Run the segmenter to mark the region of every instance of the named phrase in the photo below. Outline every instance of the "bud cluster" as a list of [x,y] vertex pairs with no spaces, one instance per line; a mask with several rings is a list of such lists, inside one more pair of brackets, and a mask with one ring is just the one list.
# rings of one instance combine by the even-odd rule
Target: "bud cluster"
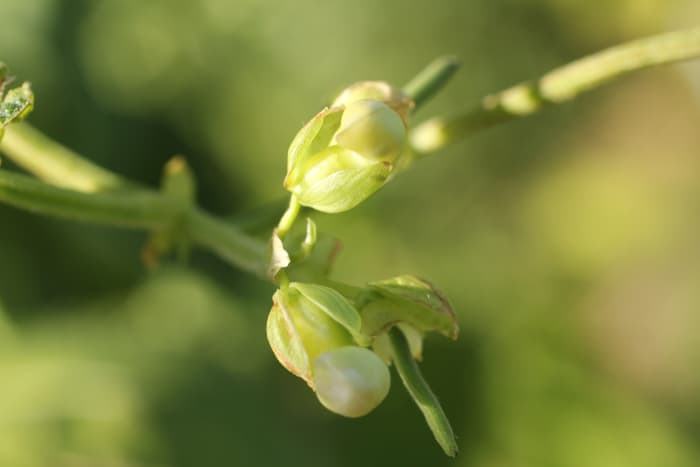
[[[327,213],[343,212],[356,206],[382,187],[396,172],[408,166],[411,160],[407,142],[408,117],[415,104],[406,94],[384,82],[366,81],[346,88],[330,106],[317,114],[296,135],[289,148],[284,186],[291,194],[289,206],[272,233],[267,275],[281,287],[275,292],[267,323],[267,338],[276,358],[290,372],[307,382],[322,404],[331,411],[347,417],[361,417],[375,409],[387,396],[391,380],[388,365],[394,364],[404,384],[424,414],[428,424],[446,453],[455,455],[456,447],[449,423],[413,361],[422,358],[423,336],[429,332],[437,332],[452,338],[457,338],[458,330],[455,315],[443,295],[427,282],[412,276],[402,276],[367,284],[363,289],[333,282],[334,288],[313,282],[328,283],[327,276],[338,247],[334,240],[329,248],[317,248],[318,235],[315,223],[307,218],[306,234],[298,247],[286,248],[298,242],[287,238],[303,205]],[[291,276],[311,282],[289,281]]]

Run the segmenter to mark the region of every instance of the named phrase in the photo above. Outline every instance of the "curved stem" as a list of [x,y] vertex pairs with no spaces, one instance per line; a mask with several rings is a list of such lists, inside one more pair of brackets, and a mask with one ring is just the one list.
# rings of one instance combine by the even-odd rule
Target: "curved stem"
[[0,175],[0,201],[16,207],[43,214],[93,223],[132,228],[163,229],[170,225],[178,212],[178,206],[169,198],[158,193],[141,190],[114,190],[87,194],[50,185],[28,176],[1,170]]
[[700,27],[650,37],[621,44],[583,58],[551,71],[536,81],[526,82],[483,98],[478,106],[454,116],[433,118],[416,127],[411,136],[411,144],[418,153],[430,153],[469,136],[476,132],[507,121],[532,114],[548,105],[562,103],[574,98],[583,92],[599,86],[606,82],[631,72],[657,65],[686,60],[700,56]]
[[457,454],[458,448],[453,430],[437,398],[423,377],[417,364],[411,354],[408,342],[402,331],[394,326],[388,333],[392,350],[393,362],[405,387],[420,409],[437,442],[448,456],[453,457]]
[[121,189],[91,193],[87,193],[56,187],[24,175],[0,170],[0,202],[37,213],[86,222],[120,227],[153,230],[165,230],[179,223],[186,229],[185,234],[194,243],[209,249],[233,265],[264,279],[267,260],[266,244],[245,234],[233,225],[217,218],[195,207],[178,203],[176,199],[155,191],[131,189]]
[[449,80],[459,68],[460,64],[456,57],[446,56],[437,59],[432,62],[403,87],[403,91],[411,97],[415,104],[414,112],[438,92],[441,88],[445,86]]
[[234,225],[219,219],[199,209],[194,209],[189,213],[186,223],[188,236],[194,243],[207,248],[219,255],[224,260],[239,268],[255,275],[262,279],[269,280],[266,273],[268,260],[267,251],[267,245],[263,242],[245,234]]
[[289,204],[287,209],[282,216],[277,226],[276,233],[280,239],[283,239],[289,231],[293,226],[296,219],[301,209],[301,206],[297,199],[294,195],[290,196]]
[[47,137],[27,123],[18,123],[7,127],[0,146],[2,153],[16,164],[44,181],[60,187],[86,192],[95,192],[130,185],[123,178],[85,159],[74,152]]

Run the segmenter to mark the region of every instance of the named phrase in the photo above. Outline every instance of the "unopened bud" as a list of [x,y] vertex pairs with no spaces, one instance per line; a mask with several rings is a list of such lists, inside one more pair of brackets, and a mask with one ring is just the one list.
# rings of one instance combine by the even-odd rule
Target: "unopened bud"
[[358,347],[343,347],[321,354],[314,362],[314,385],[320,402],[331,411],[347,417],[360,417],[366,415],[374,409],[385,399],[390,387],[390,374],[387,367],[375,353],[367,349]]
[[288,170],[284,185],[294,195],[301,204],[325,212],[334,213],[351,209],[383,186],[393,171],[406,146],[406,118],[410,109],[410,99],[392,96],[391,91],[380,86],[359,83],[363,86],[349,88],[338,97],[331,108],[325,109],[318,114],[297,134],[290,147],[288,157]]
[[334,101],[332,107],[344,106],[356,101],[369,99],[382,102],[393,109],[400,115],[406,126],[408,125],[408,118],[415,105],[412,99],[398,88],[392,86],[388,83],[381,81],[364,81],[355,83],[343,90],[339,96]]
[[271,347],[279,362],[293,374],[305,380],[316,393],[322,404],[333,412],[350,417],[358,417],[366,414],[382,402],[389,390],[390,378],[387,367],[375,353],[364,347],[370,345],[370,339],[362,334],[360,315],[348,301],[336,291],[324,286],[294,282],[276,292],[273,298],[273,305],[267,320],[267,336]]

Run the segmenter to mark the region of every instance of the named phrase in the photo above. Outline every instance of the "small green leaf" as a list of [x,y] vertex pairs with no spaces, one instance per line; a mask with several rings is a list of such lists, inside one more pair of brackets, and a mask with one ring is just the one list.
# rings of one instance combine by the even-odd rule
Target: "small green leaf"
[[391,173],[393,167],[390,163],[382,161],[371,163],[361,160],[356,160],[357,156],[351,151],[336,147],[328,148],[326,159],[300,183],[292,188],[292,192],[296,195],[301,204],[326,213],[336,213],[351,209],[363,201],[383,186]]
[[456,339],[459,331],[457,320],[453,310],[444,295],[428,282],[411,275],[405,275],[386,280],[370,283],[363,294],[357,299],[357,306],[361,313],[363,322],[363,331],[371,336],[379,334],[395,323],[407,323],[420,332],[436,331],[448,337]]
[[350,332],[354,339],[361,345],[369,345],[369,339],[361,334],[362,321],[359,313],[349,301],[334,289],[316,284],[293,282],[288,286],[296,290],[313,303],[329,316]]
[[408,343],[403,333],[398,328],[393,328],[388,332],[389,336],[395,367],[407,391],[422,413],[437,442],[448,456],[455,457],[458,452],[456,437],[449,421],[439,401],[422,375],[418,366],[412,357]]
[[281,296],[282,291],[278,290],[273,296],[273,305],[268,317],[266,329],[268,341],[278,361],[293,374],[300,377],[313,387],[310,364],[308,354],[303,344],[301,337],[297,331],[289,312],[287,305]]
[[342,114],[342,108],[325,108],[310,120],[297,134],[290,145],[288,153],[288,173],[291,173],[292,169],[304,163],[306,158],[326,148],[330,143],[335,133],[339,127]]

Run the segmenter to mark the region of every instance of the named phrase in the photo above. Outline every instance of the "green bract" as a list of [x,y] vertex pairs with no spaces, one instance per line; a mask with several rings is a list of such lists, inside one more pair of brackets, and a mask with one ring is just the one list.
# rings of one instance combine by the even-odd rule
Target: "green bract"
[[406,337],[414,357],[418,359],[422,357],[422,338],[426,332],[437,332],[453,339],[457,338],[459,329],[456,317],[449,303],[442,293],[429,282],[411,275],[405,275],[369,283],[355,300],[362,319],[362,332],[373,337],[373,348],[386,362],[391,360],[388,339],[385,333],[393,326],[398,326]]
[[385,83],[359,83],[341,94],[331,107],[323,110],[304,126],[296,136],[289,148],[287,174],[284,185],[296,197],[300,204],[325,212],[334,213],[351,209],[382,187],[392,173],[406,146],[406,120],[411,107],[411,100],[395,91]]
[[358,417],[366,414],[378,405],[387,394],[389,385],[389,371],[379,357],[368,349],[358,346],[368,346],[371,340],[361,333],[362,324],[359,313],[343,296],[333,289],[321,285],[294,282],[278,290],[273,297],[273,305],[267,320],[267,336],[271,347],[279,362],[293,374],[303,379],[316,391],[320,401],[330,410],[349,417]]

